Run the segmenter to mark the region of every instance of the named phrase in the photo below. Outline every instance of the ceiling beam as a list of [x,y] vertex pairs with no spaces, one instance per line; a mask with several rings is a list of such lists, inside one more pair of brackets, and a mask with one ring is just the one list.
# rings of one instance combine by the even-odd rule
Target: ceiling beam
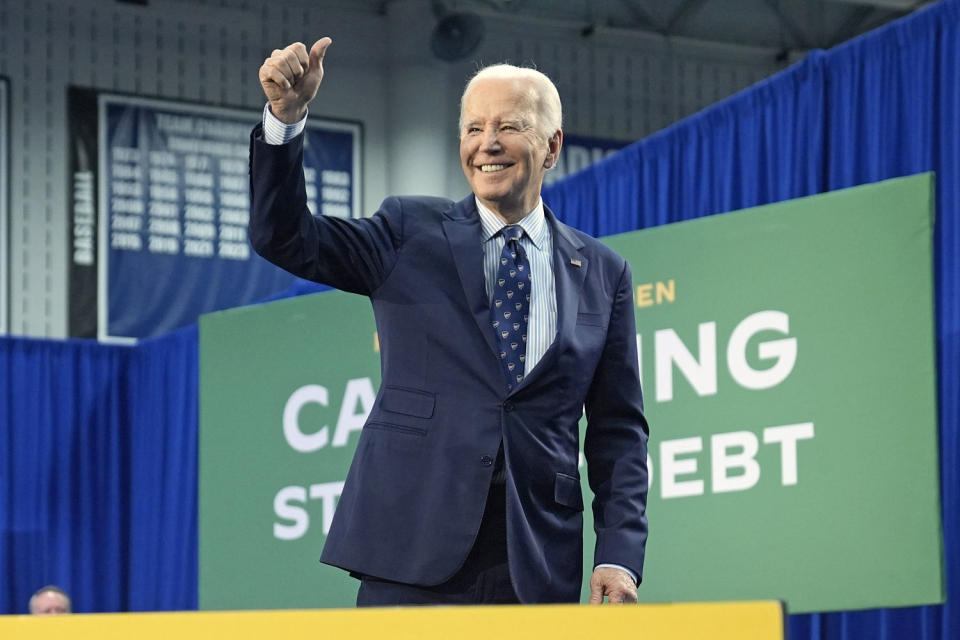
[[781,24],[794,40],[795,48],[808,49],[813,48],[809,39],[797,23],[783,12],[779,4],[778,0],[764,0],[764,3],[772,10],[779,20]]
[[642,3],[637,0],[620,0],[621,3],[630,13],[637,26],[644,27],[659,33],[666,33],[666,28]]
[[665,30],[669,34],[675,32],[677,27],[697,13],[705,5],[708,0],[685,0],[674,12],[668,20]]
[[879,13],[874,7],[860,6],[836,29],[827,44],[831,47],[846,41],[858,33],[874,14]]
[[484,0],[486,3],[506,12],[517,12],[521,10],[525,0]]
[[870,5],[874,7],[879,7],[889,9],[893,9],[908,10],[913,8],[917,4],[915,0],[829,0],[833,2],[840,3],[863,5]]

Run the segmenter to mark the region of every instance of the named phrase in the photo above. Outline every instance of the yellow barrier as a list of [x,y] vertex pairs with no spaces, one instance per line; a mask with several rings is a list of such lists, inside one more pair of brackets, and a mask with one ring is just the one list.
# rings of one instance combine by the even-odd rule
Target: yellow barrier
[[646,640],[782,640],[784,636],[784,615],[781,603],[774,601],[755,602],[698,603],[615,606],[550,605],[540,606],[428,607],[386,609],[250,611],[102,614],[80,614],[65,616],[0,616],[0,638],[43,640],[129,640],[179,640],[227,638],[232,640],[322,638],[388,640],[400,639],[433,640],[482,640],[515,638],[561,640],[591,640],[595,638],[642,638]]

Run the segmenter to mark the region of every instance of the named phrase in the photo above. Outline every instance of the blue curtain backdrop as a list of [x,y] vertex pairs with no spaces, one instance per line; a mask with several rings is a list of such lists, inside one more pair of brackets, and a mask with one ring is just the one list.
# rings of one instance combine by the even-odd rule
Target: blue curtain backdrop
[[198,375],[196,326],[130,347],[75,340],[59,342],[9,338],[0,339],[0,536],[0,613],[26,613],[29,598],[38,587],[54,582],[72,595],[75,610],[83,612],[197,608],[197,437]]
[[[570,224],[599,236],[704,216],[929,170],[937,172],[935,247],[942,492],[948,597],[956,592],[960,568],[960,478],[958,474],[960,375],[960,211],[960,0],[947,0],[828,52],[814,52],[786,71],[634,145],[599,164],[546,189],[544,199]],[[193,609],[197,604],[196,444],[197,438],[197,337],[195,327],[130,347],[0,338],[0,491],[0,612],[24,612],[29,594],[44,582],[58,582],[74,594],[78,611]],[[960,626],[960,608],[948,601],[947,606],[790,616],[791,638],[854,640],[871,638],[936,640],[954,637]],[[892,481],[908,481],[891,468]]]
[[[948,602],[945,606],[790,616],[791,639],[942,639],[960,637],[960,608],[949,599],[956,595],[960,576],[960,441],[960,210],[960,1],[948,0],[829,51],[812,53],[794,67],[638,143],[594,166],[546,189],[543,197],[565,221],[595,235],[619,233],[931,170],[936,172],[935,272],[942,498]],[[909,483],[891,467],[891,481]]]

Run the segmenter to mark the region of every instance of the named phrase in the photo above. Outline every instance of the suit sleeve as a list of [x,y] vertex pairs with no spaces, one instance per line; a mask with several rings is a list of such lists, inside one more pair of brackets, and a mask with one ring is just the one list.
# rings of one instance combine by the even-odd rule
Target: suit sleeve
[[625,261],[615,295],[605,346],[585,402],[588,423],[584,446],[588,469],[588,480],[594,494],[593,511],[597,539],[594,564],[616,564],[631,569],[641,581],[647,535],[647,522],[645,511],[648,484],[647,457],[648,426],[643,413],[643,403],[639,377],[631,272]]
[[248,231],[251,244],[257,253],[272,263],[299,277],[328,285],[346,291],[367,295],[375,291],[386,278],[395,263],[402,238],[402,208],[399,200],[392,198],[385,201],[380,210],[371,218],[349,219],[312,215],[308,208],[303,169],[303,134],[284,145],[271,145],[262,140],[262,124],[253,129],[250,147],[250,181],[251,213]]

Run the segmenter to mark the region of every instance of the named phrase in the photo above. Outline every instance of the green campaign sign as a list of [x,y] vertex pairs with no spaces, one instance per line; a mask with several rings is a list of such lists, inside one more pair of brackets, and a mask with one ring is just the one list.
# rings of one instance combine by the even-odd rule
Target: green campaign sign
[[203,316],[200,325],[200,359],[199,588],[201,609],[341,607],[355,604],[358,582],[340,570],[319,563],[319,556],[364,420],[371,409],[380,380],[379,355],[375,348],[375,327],[369,301],[361,296],[329,292]]
[[[631,263],[634,277],[638,342],[650,434],[650,533],[641,602],[779,598],[794,612],[928,604],[944,600],[939,500],[932,283],[932,176],[927,174],[606,238]],[[357,582],[317,561],[358,436],[380,380],[373,317],[365,298],[335,292],[213,314],[201,320],[200,603],[204,609],[352,606]],[[585,511],[585,569],[592,569],[592,520]]]

